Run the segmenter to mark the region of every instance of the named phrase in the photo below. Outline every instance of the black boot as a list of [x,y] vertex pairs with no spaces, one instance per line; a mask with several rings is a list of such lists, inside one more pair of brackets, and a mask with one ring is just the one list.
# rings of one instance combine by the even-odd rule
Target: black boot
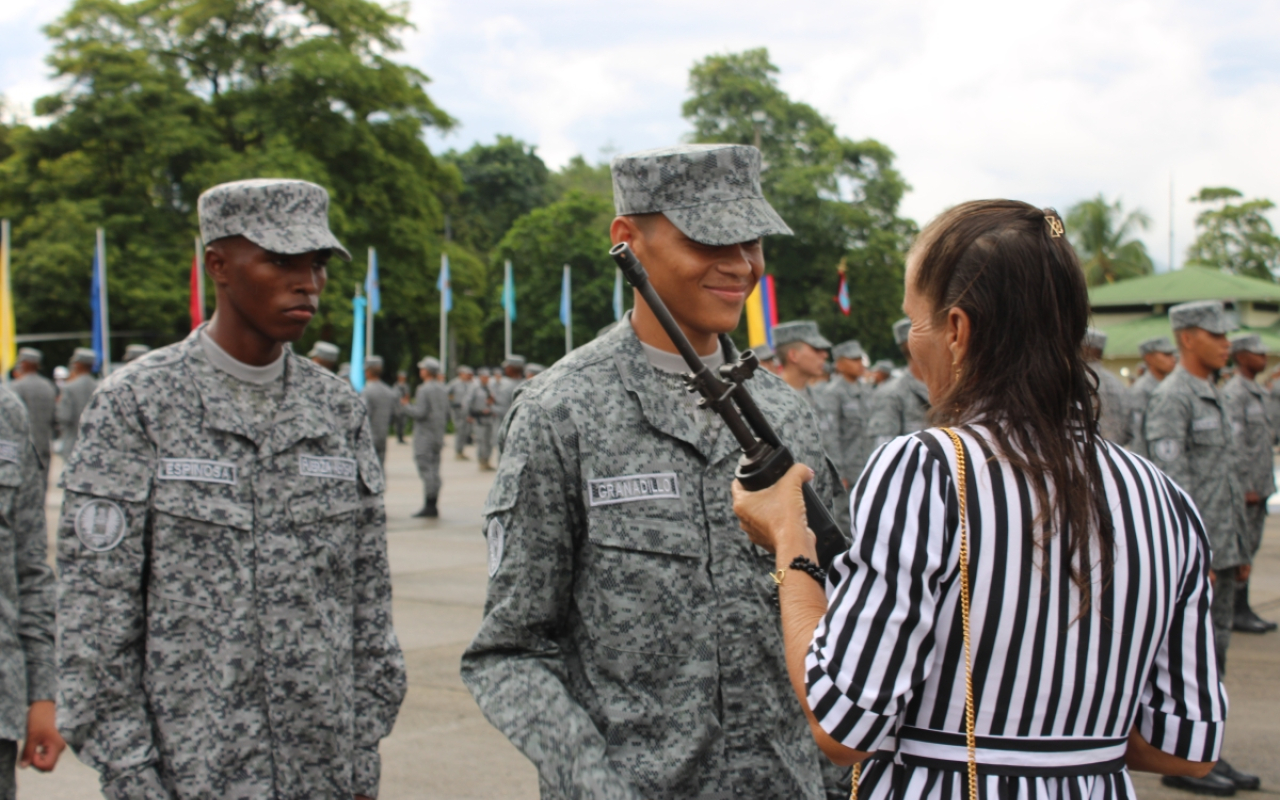
[[1277,623],[1261,619],[1251,608],[1248,599],[1248,582],[1237,587],[1236,594],[1236,602],[1232,627],[1234,631],[1249,633],[1263,633],[1277,629]]
[[1210,774],[1212,776],[1218,776],[1230,782],[1239,790],[1255,791],[1260,789],[1261,782],[1258,776],[1246,774],[1236,770],[1224,759],[1220,759],[1216,764]]
[[1237,792],[1235,784],[1211,771],[1208,775],[1202,778],[1198,778],[1179,776],[1163,776],[1162,784],[1169,787],[1180,789],[1197,794],[1227,797],[1232,796]]
[[437,499],[436,497],[428,497],[425,505],[423,516],[427,518],[438,518]]

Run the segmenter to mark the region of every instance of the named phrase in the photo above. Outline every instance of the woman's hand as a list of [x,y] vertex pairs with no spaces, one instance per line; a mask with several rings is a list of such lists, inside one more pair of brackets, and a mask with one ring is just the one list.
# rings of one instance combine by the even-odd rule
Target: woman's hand
[[807,466],[797,463],[774,486],[755,492],[748,491],[735,479],[732,488],[735,512],[752,542],[772,553],[782,552],[796,554],[811,553],[814,548],[814,537],[807,527],[802,485],[814,477],[814,472]]

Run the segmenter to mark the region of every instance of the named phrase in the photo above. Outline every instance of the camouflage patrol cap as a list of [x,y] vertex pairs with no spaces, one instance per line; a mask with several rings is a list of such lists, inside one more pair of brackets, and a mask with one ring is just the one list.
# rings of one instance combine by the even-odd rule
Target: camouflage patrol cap
[[1158,353],[1173,354],[1177,352],[1175,347],[1168,337],[1161,336],[1148,339],[1140,343],[1138,347],[1139,354],[1143,356],[1154,353]]
[[859,341],[855,340],[848,340],[834,347],[832,351],[833,358],[838,359],[844,358],[851,359],[861,359],[864,355],[864,351]]
[[525,368],[525,378],[531,378],[545,371],[545,366],[532,361]]
[[1206,300],[1179,304],[1169,308],[1169,318],[1172,329],[1177,331],[1189,328],[1200,328],[1214,334],[1226,334],[1231,328],[1222,301]]
[[330,232],[328,218],[329,196],[325,189],[313,183],[292,179],[252,179],[220,184],[207,190],[197,199],[201,236],[206,244],[222,238],[240,235],[268,251],[284,254],[298,254],[329,248],[350,262],[351,255]]
[[893,332],[895,343],[899,345],[906,343],[911,326],[911,319],[904,317],[893,324]]
[[456,370],[457,374],[461,375],[464,374],[469,374],[474,375],[474,370],[471,366],[467,365],[459,365]]
[[764,363],[776,359],[776,355],[773,349],[767,344],[761,344],[751,348],[756,355],[758,361]]
[[829,340],[822,336],[816,323],[812,321],[800,320],[777,324],[773,329],[773,347],[778,348],[799,341],[821,350],[829,350],[833,347]]
[[894,362],[887,360],[880,360],[873,364],[870,371],[875,372],[882,372],[886,374],[891,374],[894,368]]
[[336,345],[322,341],[317,341],[307,355],[308,358],[317,358],[328,363],[337,364],[340,357],[340,350]]
[[1084,337],[1083,346],[1101,351],[1105,350],[1108,339],[1108,335],[1104,332],[1095,328],[1088,328]]
[[441,364],[439,360],[433,357],[427,356],[420,360],[416,366],[420,369],[427,370],[434,373],[439,373],[441,368]]
[[760,182],[761,154],[755,147],[736,144],[685,144],[617,156],[611,162],[615,207],[619,216],[662,212],[684,235],[699,243],[716,246],[747,242],[769,234],[792,234],[791,230],[763,196]]
[[365,369],[375,369],[380,371],[384,365],[384,361],[381,356],[371,355],[366,357],[364,365]]
[[526,360],[522,355],[512,354],[508,358],[504,359],[501,365],[504,368],[511,367],[515,367],[523,369],[526,364]]
[[136,359],[151,351],[149,346],[141,344],[129,344],[124,351],[123,359],[126,363]]
[[69,364],[82,364],[92,366],[97,362],[97,354],[92,348],[76,347],[70,359]]
[[490,377],[491,373],[490,369],[487,367],[479,367],[476,372],[477,377]]
[[1240,351],[1261,355],[1267,355],[1269,351],[1267,346],[1258,334],[1251,334],[1245,334],[1232,338],[1230,344],[1230,353],[1233,355]]
[[17,363],[30,362],[38,365],[42,363],[43,355],[41,351],[35,348],[23,347],[18,350],[17,355]]

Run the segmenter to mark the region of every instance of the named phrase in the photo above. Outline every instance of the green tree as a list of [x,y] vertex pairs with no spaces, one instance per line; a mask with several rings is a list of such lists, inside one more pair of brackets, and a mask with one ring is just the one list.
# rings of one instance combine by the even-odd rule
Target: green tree
[[1187,252],[1187,264],[1220,269],[1264,280],[1275,281],[1280,267],[1280,241],[1265,214],[1276,206],[1272,201],[1262,198],[1236,203],[1230,201],[1244,196],[1237,190],[1226,187],[1208,187],[1202,189],[1191,201],[1210,206],[1197,216],[1196,223],[1200,233]]
[[[857,337],[875,356],[896,355],[890,326],[901,314],[904,255],[917,230],[913,221],[898,216],[899,203],[909,186],[893,165],[893,151],[873,139],[854,141],[839,135],[834,124],[809,105],[792,100],[777,85],[778,68],[769,60],[768,50],[762,48],[735,54],[710,56],[690,69],[690,96],[682,113],[693,125],[694,141],[751,144],[761,148],[764,164],[762,179],[765,195],[797,235],[768,237],[765,244],[767,270],[776,275],[780,319],[813,318],[834,341]],[[847,277],[853,312],[843,316],[834,300],[839,280],[836,266],[843,260],[848,264]],[[744,340],[745,323],[737,335]]]
[[1093,286],[1153,273],[1153,265],[1144,244],[1131,236],[1136,230],[1147,230],[1151,219],[1140,209],[1126,213],[1120,200],[1108,204],[1103,194],[1093,198],[1079,202],[1070,208],[1065,221],[1068,237],[1079,255],[1089,285]]
[[499,135],[493,145],[476,144],[464,153],[448,152],[442,159],[458,168],[463,187],[450,209],[454,238],[472,246],[477,252],[486,253],[499,241],[517,218],[551,201],[550,173],[534,147],[508,136]]
[[[401,15],[368,0],[79,0],[47,30],[54,47],[49,62],[68,88],[37,103],[36,113],[53,118],[47,128],[16,127],[9,137],[13,150],[0,165],[0,212],[15,219],[14,280],[21,331],[87,330],[89,269],[94,227],[106,228],[113,327],[146,330],[151,344],[171,342],[187,332],[187,278],[199,191],[219,182],[250,177],[288,176],[313,180],[330,190],[332,227],[357,258],[353,264],[334,260],[321,312],[302,347],[321,336],[344,345],[350,342],[350,297],[365,273],[365,248],[378,248],[385,303],[375,325],[375,342],[393,366],[435,349],[428,333],[439,325],[434,281],[444,246],[442,198],[461,189],[457,169],[434,158],[421,138],[424,125],[447,130],[454,121],[429,100],[424,74],[390,60],[408,23]],[[480,300],[486,281],[485,262],[462,249],[454,254],[453,282],[460,298],[454,313],[463,338],[479,336]]]

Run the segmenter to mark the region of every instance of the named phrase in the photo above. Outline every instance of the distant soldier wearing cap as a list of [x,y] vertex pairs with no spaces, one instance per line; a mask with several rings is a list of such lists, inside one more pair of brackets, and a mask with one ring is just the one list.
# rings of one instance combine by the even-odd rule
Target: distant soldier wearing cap
[[23,347],[18,352],[17,364],[14,371],[15,380],[8,387],[23,401],[27,411],[32,440],[40,459],[41,467],[45,477],[46,489],[52,450],[52,443],[56,421],[56,405],[58,390],[54,383],[39,373],[43,354],[37,349]]
[[1177,350],[1168,337],[1160,336],[1147,339],[1139,344],[1139,353],[1147,370],[1128,390],[1127,400],[1131,416],[1130,430],[1131,436],[1129,446],[1131,450],[1143,455],[1147,455],[1144,430],[1146,409],[1151,395],[1160,382],[1171,373],[1178,363]]
[[69,363],[69,373],[67,381],[61,390],[58,397],[55,416],[61,439],[60,452],[64,462],[69,461],[78,440],[81,416],[98,385],[98,381],[93,376],[93,369],[97,362],[97,355],[93,349],[78,347],[74,351]]
[[[502,374],[491,386],[495,399],[493,410],[496,421],[500,425],[506,414],[512,405],[515,393],[525,381],[524,372],[526,361],[523,356],[514,354],[507,357],[501,364]],[[501,449],[501,437],[497,446]]]
[[[1256,377],[1266,369],[1268,348],[1258,334],[1247,334],[1231,339],[1230,351],[1237,368],[1234,375],[1222,390],[1236,443],[1235,450],[1238,476],[1244,493],[1247,552],[1251,563],[1261,544],[1267,511],[1266,499],[1276,492],[1274,472],[1274,449],[1277,439],[1276,421],[1269,418],[1270,391],[1256,382]],[[1233,627],[1236,632],[1261,633],[1276,629],[1278,624],[1260,618],[1252,609],[1248,597],[1248,580],[1237,587]]]
[[804,395],[811,405],[817,409],[816,390],[811,384],[825,380],[825,368],[832,344],[820,334],[816,322],[800,320],[777,324],[773,330],[773,348],[781,368],[778,374],[794,389]]
[[864,350],[858,340],[849,340],[833,347],[835,375],[819,396],[819,403],[830,420],[830,444],[828,451],[835,463],[846,488],[851,488],[861,473],[868,455],[865,444],[865,432],[869,409],[870,389],[861,380],[865,371]]
[[123,363],[129,363],[147,354],[151,349],[149,346],[141,344],[131,344],[125,347],[123,358]]
[[381,379],[384,362],[380,356],[371,355],[366,358],[364,368],[365,386],[361,394],[368,410],[373,443],[381,465],[385,468],[386,448],[392,422],[400,412],[400,395]]
[[529,380],[545,371],[546,367],[544,365],[534,362],[526,364],[524,371],[524,376],[525,380]]
[[455,437],[454,447],[456,460],[469,460],[464,451],[472,436],[471,424],[468,420],[467,404],[474,382],[474,369],[467,365],[460,365],[453,380],[449,381],[445,387],[449,403],[450,415],[454,425]]
[[440,457],[444,442],[450,410],[446,387],[440,380],[441,365],[438,359],[426,356],[418,364],[421,380],[411,404],[406,397],[402,400],[404,413],[414,420],[413,445],[415,463],[424,488],[424,507],[411,516],[418,518],[438,518],[438,498],[442,483],[440,471]]
[[[397,395],[401,404],[405,404],[412,395],[407,372],[400,369],[397,373],[396,382],[393,388]],[[408,417],[400,407],[397,412],[395,419],[395,425],[398,444],[405,444],[404,432]]]
[[775,351],[767,344],[761,344],[751,348],[755,354],[760,364],[769,371],[775,374],[779,374],[781,368],[777,360]]
[[317,311],[330,253],[350,257],[327,227],[328,194],[319,186],[298,180],[266,179],[222,184],[203,193],[197,201],[206,272],[217,288],[216,313],[185,339],[120,368],[104,381],[83,417],[83,434],[64,472],[65,498],[58,534],[59,607],[58,611],[59,727],[81,760],[98,771],[106,798],[331,798],[376,797],[380,773],[379,742],[391,729],[406,688],[404,660],[392,626],[382,476],[364,404],[351,386],[289,350]]
[[[1228,320],[1221,301],[1198,301],[1172,306],[1168,313],[1180,354],[1180,364],[1154,389],[1147,410],[1144,429],[1151,461],[1189,494],[1199,511],[1211,544],[1214,593],[1211,610],[1219,671],[1224,672],[1235,610],[1237,584],[1249,579],[1250,553],[1244,494],[1236,468],[1236,443],[1225,399],[1214,383],[1214,373],[1225,366],[1229,358]],[[1236,772],[1224,759],[1205,778],[1165,777],[1166,785],[1212,794],[1225,793],[1231,788],[1257,788],[1258,778]]]
[[477,377],[467,401],[476,447],[477,460],[480,471],[493,471],[491,462],[498,420],[494,413],[495,401],[493,390],[494,380],[491,376],[492,372],[488,367],[482,367],[477,370]]
[[868,376],[873,390],[878,389],[884,385],[892,376],[894,365],[892,361],[886,360],[879,360],[872,365],[868,372]]
[[873,393],[870,412],[866,426],[866,457],[879,446],[896,437],[924,429],[929,408],[928,390],[919,377],[918,369],[912,357],[908,339],[911,326],[910,318],[902,318],[893,325],[893,337],[907,361],[907,372],[884,383]]
[[[609,333],[573,351],[521,389],[503,425],[503,455],[484,511],[490,575],[485,619],[463,658],[462,677],[488,719],[537,765],[542,796],[593,798],[847,798],[847,774],[821,756],[795,703],[783,659],[770,559],[741,536],[729,495],[740,448],[719,417],[697,407],[681,378],[689,369],[639,294],[633,310]],[[617,213],[610,238],[629,243],[696,352],[712,370],[738,357],[727,334],[738,326],[746,298],[764,271],[762,236],[791,232],[760,194],[760,151],[742,145],[684,145],[615,158],[612,166]],[[814,488],[835,506],[839,480],[824,454],[812,408],[782,381],[760,369],[748,384],[756,402],[799,461],[816,466]]]
[[1099,427],[1102,437],[1122,446],[1128,444],[1131,438],[1131,408],[1127,389],[1117,376],[1105,367],[1101,361],[1108,338],[1106,333],[1097,329],[1088,328],[1083,345],[1086,362],[1098,377]]
[[339,348],[334,344],[323,341],[317,341],[306,356],[314,363],[332,372],[336,371],[341,356]]

